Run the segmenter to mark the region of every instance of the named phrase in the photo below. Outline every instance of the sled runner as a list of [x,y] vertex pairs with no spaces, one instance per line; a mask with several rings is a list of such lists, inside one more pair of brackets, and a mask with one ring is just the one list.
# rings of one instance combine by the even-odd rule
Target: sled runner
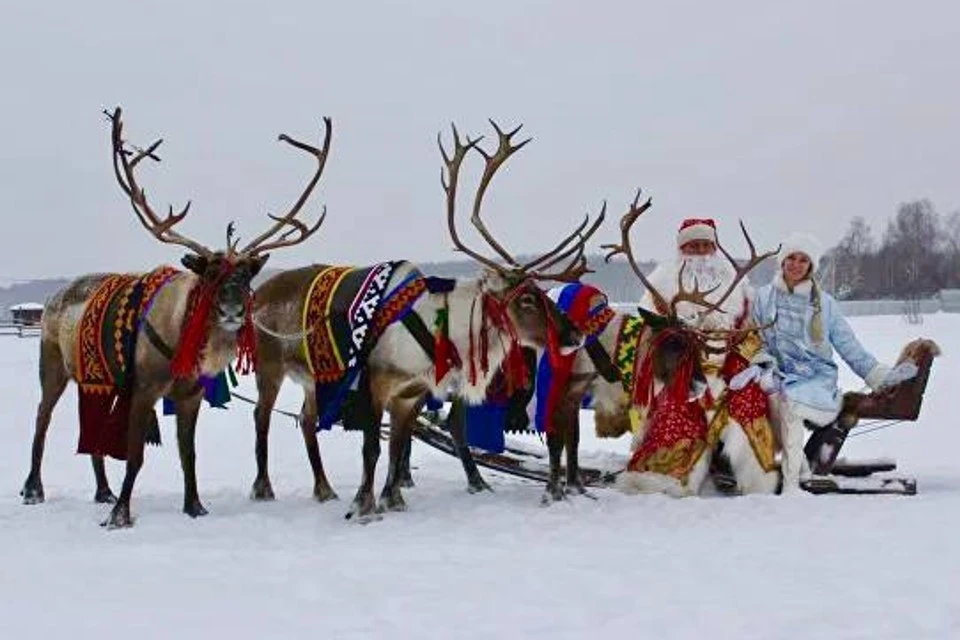
[[[498,472],[534,481],[546,483],[549,478],[549,464],[546,454],[514,445],[508,442],[504,447],[503,451],[498,453],[472,448],[472,454],[477,465]],[[456,446],[448,431],[429,414],[421,414],[418,418],[413,431],[414,437],[435,449],[459,458]],[[611,484],[619,471],[627,463],[624,456],[621,464],[612,464],[609,468],[581,467],[584,484],[590,486],[603,486]]]

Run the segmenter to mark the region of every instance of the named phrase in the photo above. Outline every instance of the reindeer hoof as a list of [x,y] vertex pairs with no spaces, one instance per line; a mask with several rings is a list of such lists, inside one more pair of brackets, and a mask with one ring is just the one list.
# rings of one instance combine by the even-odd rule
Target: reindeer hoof
[[578,481],[573,483],[567,483],[567,484],[564,490],[566,495],[572,495],[576,496],[588,494],[586,489],[581,482]]
[[362,499],[356,499],[352,502],[350,510],[345,515],[345,519],[354,521],[360,524],[365,524],[372,521],[381,519],[383,517],[377,512],[371,495]]
[[469,494],[475,494],[480,493],[486,491],[490,492],[494,492],[491,486],[484,481],[481,479],[475,482],[472,480],[468,486],[467,490]]
[[561,485],[559,483],[555,484],[548,484],[546,489],[541,498],[541,506],[548,506],[553,503],[562,501],[566,499],[566,495]]
[[208,512],[198,500],[186,502],[184,505],[183,512],[192,518],[208,515]]
[[276,499],[269,479],[262,479],[258,478],[254,483],[251,491],[250,498],[255,501],[271,501]]
[[413,488],[416,486],[412,475],[403,475],[399,480],[398,483],[401,488]]
[[94,502],[100,504],[116,504],[117,498],[108,487],[101,489],[97,489],[94,498]]
[[101,526],[111,530],[116,529],[133,527],[134,520],[131,516],[128,506],[117,503],[112,510],[108,519],[101,523]]
[[407,506],[398,488],[398,490],[382,495],[380,499],[379,506],[380,510],[395,511],[405,511]]
[[360,525],[364,525],[379,521],[383,519],[383,515],[378,511],[374,511],[366,514],[359,515],[352,519],[353,522]]
[[38,481],[34,482],[28,479],[20,493],[23,498],[23,504],[28,505],[43,503],[45,500],[44,490],[42,484]]
[[333,500],[338,500],[339,498],[335,491],[330,486],[325,486],[321,487],[314,487],[313,496],[315,500],[321,503]]

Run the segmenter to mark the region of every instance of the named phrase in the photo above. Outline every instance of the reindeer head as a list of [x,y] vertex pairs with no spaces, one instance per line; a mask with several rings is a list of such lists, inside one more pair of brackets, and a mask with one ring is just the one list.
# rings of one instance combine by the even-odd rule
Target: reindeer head
[[511,279],[496,271],[485,269],[481,280],[484,292],[505,312],[510,326],[515,330],[520,343],[524,346],[536,348],[552,347],[564,354],[571,353],[582,346],[584,337],[569,319],[543,291],[533,278]]
[[215,322],[220,328],[230,331],[238,331],[243,324],[247,310],[247,304],[251,294],[251,281],[259,272],[270,255],[248,257],[240,255],[230,256],[228,252],[217,251],[208,257],[191,253],[184,255],[180,262],[188,269],[199,276],[202,286],[207,287],[213,291],[213,309],[216,313]]
[[251,294],[251,282],[268,260],[270,250],[300,243],[319,229],[325,218],[326,208],[311,227],[296,218],[320,179],[328,156],[332,132],[332,122],[325,117],[325,138],[322,148],[317,148],[281,134],[278,139],[315,156],[317,167],[311,179],[288,213],[282,216],[267,214],[275,222],[265,232],[239,250],[232,222],[227,227],[227,249],[214,251],[172,229],[185,218],[190,208],[190,201],[176,214],[170,206],[167,216],[161,218],[148,203],[144,190],[137,182],[135,171],[138,164],[145,159],[160,160],[155,153],[163,140],[158,140],[145,149],[134,147],[129,151],[123,136],[121,110],[118,106],[113,113],[106,113],[112,122],[113,167],[118,183],[129,198],[138,220],[159,242],[183,246],[189,251],[180,262],[199,277],[199,285],[210,298],[215,324],[226,331],[238,331],[247,316]]
[[678,304],[687,302],[703,309],[705,313],[724,313],[723,304],[745,276],[765,259],[776,254],[780,248],[759,255],[744,225],[739,223],[751,253],[749,261],[741,267],[719,242],[718,247],[734,268],[736,274],[716,302],[706,301],[708,296],[718,291],[722,285],[702,291],[695,280],[692,290],[685,289],[682,266],[677,276],[678,280],[677,293],[668,301],[645,276],[636,261],[630,242],[630,229],[636,221],[652,204],[649,198],[642,204],[638,204],[642,193],[638,190],[637,195],[620,221],[621,243],[602,245],[610,251],[604,259],[608,261],[617,254],[625,255],[634,273],[650,293],[657,311],[638,308],[638,312],[650,330],[638,349],[646,350],[646,355],[638,353],[638,357],[649,357],[653,376],[663,382],[676,380],[679,371],[688,366],[692,373],[691,382],[704,380],[701,362],[705,355],[726,353],[727,346],[714,346],[718,340],[729,340],[752,329],[743,330],[705,329],[693,318],[678,313]]
[[[483,137],[461,141],[456,126],[452,127],[454,145],[453,154],[448,154],[439,136],[438,141],[445,166],[441,173],[441,182],[447,198],[447,222],[450,235],[456,249],[468,255],[484,266],[483,286],[489,297],[499,305],[522,344],[538,348],[552,347],[568,353],[582,346],[583,336],[536,283],[541,280],[573,282],[588,272],[584,251],[586,242],[602,224],[605,214],[605,203],[593,225],[588,214],[578,227],[549,251],[525,263],[521,263],[500,244],[487,229],[480,216],[483,197],[494,175],[510,156],[528,143],[530,138],[514,145],[511,140],[519,131],[522,125],[506,133],[491,119],[498,141],[497,150],[491,154],[478,145]],[[478,185],[472,208],[471,223],[499,258],[489,258],[469,248],[460,239],[455,225],[456,192],[461,164],[469,151],[474,151],[484,158],[485,168]],[[553,273],[549,270],[566,261],[566,265]]]

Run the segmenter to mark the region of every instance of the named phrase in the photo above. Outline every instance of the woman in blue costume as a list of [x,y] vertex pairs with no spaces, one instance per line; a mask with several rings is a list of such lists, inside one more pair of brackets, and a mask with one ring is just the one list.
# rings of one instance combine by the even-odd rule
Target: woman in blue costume
[[820,243],[811,234],[795,233],[782,244],[779,267],[771,283],[756,290],[753,308],[754,321],[760,326],[769,326],[763,331],[764,349],[752,366],[731,380],[731,388],[743,386],[751,380],[760,379],[763,387],[770,393],[770,408],[781,439],[783,488],[785,492],[796,490],[811,472],[804,450],[804,425],[814,428],[826,427],[837,418],[843,402],[838,385],[838,367],[834,360],[834,351],[874,391],[895,385],[916,376],[917,366],[909,361],[893,367],[879,362],[858,340],[834,298],[820,288],[814,277],[822,252]]

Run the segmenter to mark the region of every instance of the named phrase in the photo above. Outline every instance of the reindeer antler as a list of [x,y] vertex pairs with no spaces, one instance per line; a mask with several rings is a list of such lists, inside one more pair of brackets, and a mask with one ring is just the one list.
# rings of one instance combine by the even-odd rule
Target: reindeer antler
[[620,222],[621,240],[620,244],[605,244],[600,247],[609,251],[605,258],[605,262],[609,262],[612,257],[619,254],[625,255],[631,268],[651,295],[658,309],[672,309],[664,297],[643,273],[635,259],[630,240],[630,231],[632,226],[641,215],[652,206],[652,199],[648,198],[644,203],[638,206],[642,193],[642,189],[638,189],[635,197],[628,210],[622,217]]
[[128,196],[138,220],[157,240],[166,243],[179,245],[187,248],[198,255],[209,257],[214,253],[201,244],[171,229],[186,217],[191,205],[190,200],[179,213],[174,213],[172,204],[166,217],[161,219],[154,211],[147,200],[145,190],[137,183],[135,172],[137,165],[146,157],[159,162],[159,158],[154,152],[163,143],[161,138],[144,149],[134,147],[135,152],[124,149],[122,110],[118,105],[112,114],[106,113],[112,124],[112,152],[114,173],[121,188]]
[[[462,143],[456,127],[452,126],[454,145],[453,154],[448,154],[439,135],[438,142],[446,169],[441,171],[441,183],[446,194],[448,228],[455,247],[487,267],[511,277],[527,277],[545,280],[574,281],[589,271],[584,254],[585,243],[596,231],[604,220],[606,206],[605,202],[597,219],[589,229],[590,218],[589,214],[575,230],[548,252],[523,265],[497,241],[486,227],[481,217],[483,198],[496,171],[516,152],[530,142],[529,138],[515,145],[511,140],[520,131],[522,125],[505,132],[495,121],[489,120],[499,138],[496,152],[490,153],[479,146],[482,136],[472,139],[467,135],[466,143]],[[486,164],[473,201],[471,222],[481,236],[504,262],[506,266],[467,247],[460,239],[455,226],[456,191],[461,165],[469,150],[474,150],[483,156]],[[573,256],[565,268],[555,273],[549,273],[545,270]]]
[[491,119],[490,123],[496,131],[498,138],[498,146],[495,153],[489,154],[480,146],[474,145],[474,149],[484,157],[486,165],[477,189],[472,209],[471,222],[485,240],[510,266],[519,267],[520,265],[514,257],[502,247],[487,229],[480,216],[483,197],[496,171],[504,164],[507,159],[530,142],[533,138],[529,138],[513,146],[511,140],[522,128],[522,124],[506,133]]
[[734,268],[735,272],[735,276],[728,288],[713,307],[718,308],[722,305],[734,290],[741,280],[752,270],[766,259],[776,255],[782,247],[780,243],[776,249],[768,251],[762,254],[758,255],[754,244],[742,220],[740,220],[739,225],[747,243],[750,251],[750,258],[746,264],[742,267],[738,265],[736,261],[718,240],[718,247]]
[[499,271],[503,269],[499,264],[472,250],[461,241],[457,232],[455,219],[456,203],[456,191],[459,179],[459,172],[463,161],[468,151],[475,148],[482,138],[471,139],[467,135],[466,144],[462,143],[456,126],[451,124],[454,142],[453,155],[448,155],[442,141],[441,134],[437,136],[438,145],[445,165],[446,173],[441,168],[441,184],[446,194],[447,206],[447,221],[448,229],[455,248],[488,267]]
[[[239,253],[250,256],[255,256],[276,248],[295,245],[302,242],[318,230],[325,220],[327,207],[323,207],[321,214],[315,223],[310,228],[296,217],[317,185],[324,170],[329,153],[332,134],[332,123],[330,117],[324,117],[325,138],[321,149],[295,139],[285,134],[280,134],[278,139],[315,157],[317,161],[317,169],[301,194],[287,214],[282,216],[268,215],[276,223],[245,246]],[[284,232],[280,233],[285,227],[291,227]]]
[[715,292],[720,288],[720,284],[706,290],[700,290],[699,285],[695,277],[693,284],[693,290],[687,290],[683,283],[683,274],[686,268],[685,260],[678,271],[677,280],[677,292],[670,301],[670,311],[673,316],[677,316],[677,307],[680,302],[689,302],[701,306],[710,310],[720,310],[719,306],[716,306],[706,300],[706,296]]

